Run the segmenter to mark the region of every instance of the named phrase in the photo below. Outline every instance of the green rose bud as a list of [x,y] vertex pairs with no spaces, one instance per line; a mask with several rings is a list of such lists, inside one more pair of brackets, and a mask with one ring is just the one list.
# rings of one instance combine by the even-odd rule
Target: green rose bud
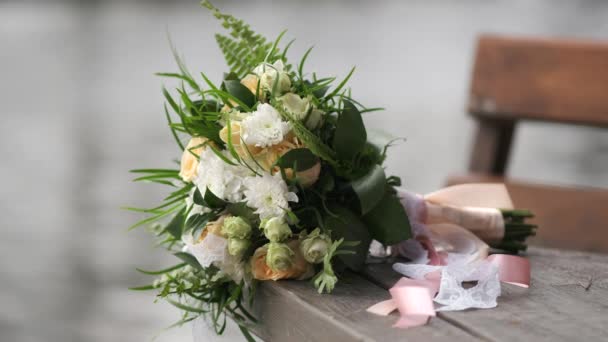
[[325,116],[325,112],[315,108],[308,115],[305,123],[306,127],[310,129],[314,129],[318,127],[322,120],[323,116],[324,114]]
[[293,258],[295,254],[286,244],[280,243],[272,242],[267,245],[268,246],[266,258],[266,264],[274,271],[283,271],[288,269],[292,267],[294,261]]
[[300,247],[302,253],[306,261],[314,264],[322,262],[330,247],[332,243],[331,238],[325,234],[321,234],[318,227],[302,240]]
[[236,239],[247,239],[250,235],[252,230],[250,225],[243,218],[239,217],[228,217],[224,219],[222,229],[222,233],[229,238]]
[[228,251],[230,255],[235,256],[239,258],[242,257],[245,252],[249,247],[251,243],[249,240],[243,239],[232,238],[228,239]]
[[264,235],[272,242],[279,242],[283,241],[291,236],[292,232],[288,224],[281,218],[275,217],[263,221],[261,227],[264,231]]
[[281,101],[284,109],[289,113],[297,120],[302,120],[306,117],[308,112],[310,108],[310,100],[308,97],[302,98],[296,94],[292,93],[288,93],[279,98]]

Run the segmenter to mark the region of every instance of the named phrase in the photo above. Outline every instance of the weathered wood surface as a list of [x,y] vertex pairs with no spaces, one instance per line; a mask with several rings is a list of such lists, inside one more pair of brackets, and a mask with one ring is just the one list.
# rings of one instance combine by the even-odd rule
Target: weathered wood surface
[[[532,247],[527,254],[532,264],[532,280],[530,289],[524,289],[505,283],[497,308],[488,310],[470,310],[463,312],[441,312],[437,317],[482,340],[491,341],[608,341],[608,255],[537,248]],[[389,288],[400,277],[387,264],[370,266],[364,271],[367,277],[382,287]]]
[[440,318],[433,320],[429,325],[415,329],[405,330],[391,328],[398,316],[383,317],[365,312],[366,308],[390,297],[386,290],[355,274],[346,274],[331,295],[319,295],[310,282],[298,281],[263,282],[256,294],[256,303],[255,312],[261,323],[254,330],[256,334],[266,341],[384,341],[474,341],[479,340],[466,331]]
[[477,173],[484,173],[496,175],[502,175],[505,173],[508,163],[515,127],[514,121],[479,119],[469,166],[469,171]]
[[494,177],[482,175],[468,175],[464,176],[453,176],[448,179],[448,185],[483,182],[496,182],[505,183],[516,207],[531,209],[535,215],[532,221],[542,227],[532,241],[535,244],[551,247],[601,252],[608,252],[608,194],[608,190],[595,188],[549,186],[515,181],[499,177]]
[[608,42],[584,42],[569,40],[526,39],[495,36],[484,36],[479,39],[471,87],[469,110],[473,115],[484,117],[508,119],[527,119],[553,121],[598,126],[608,126],[608,103],[605,98],[608,87]]

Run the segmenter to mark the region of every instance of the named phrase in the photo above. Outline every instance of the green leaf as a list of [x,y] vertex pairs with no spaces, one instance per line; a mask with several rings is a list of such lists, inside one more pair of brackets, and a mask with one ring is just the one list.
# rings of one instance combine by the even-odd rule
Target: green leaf
[[143,291],[152,290],[156,288],[155,286],[151,284],[151,285],[140,286],[138,287],[133,287],[129,288],[129,290],[136,291]]
[[198,85],[190,76],[182,75],[184,74],[172,73],[155,73],[156,76],[175,78],[180,79],[188,83],[191,88],[195,90],[199,90],[200,89]]
[[374,130],[370,130],[368,133],[368,137],[367,142],[376,152],[379,157],[379,163],[383,162],[386,158],[386,153],[389,147],[393,146],[396,142],[401,141],[405,141],[405,138],[400,138],[392,136],[386,132]]
[[364,215],[374,208],[385,195],[386,183],[386,177],[383,168],[379,165],[374,165],[374,167],[364,176],[351,182],[351,185],[358,198],[361,212]]
[[213,209],[217,209],[222,208],[226,206],[226,202],[222,199],[216,196],[211,190],[207,188],[205,193],[204,200],[206,204],[206,206]]
[[245,338],[248,342],[255,342],[256,340],[251,334],[246,327],[241,324],[238,324],[238,327],[241,332]]
[[325,218],[325,224],[327,229],[331,230],[332,235],[332,239],[337,240],[342,238],[348,241],[359,241],[360,243],[354,248],[355,254],[344,254],[335,256],[350,268],[356,271],[360,270],[365,261],[371,241],[371,237],[367,227],[360,219],[358,215],[346,208],[332,203],[329,207],[331,212],[338,216],[327,215]]
[[213,209],[217,209],[222,208],[226,205],[226,202],[215,195],[210,189],[206,189],[204,197],[202,195],[198,187],[193,194],[193,202],[198,205]]
[[164,230],[173,236],[175,239],[180,240],[182,235],[184,223],[185,223],[185,213],[186,209],[184,208],[178,212],[175,216],[167,225]]
[[333,91],[324,98],[324,102],[327,101],[337,95],[340,91],[346,84],[354,72],[356,68],[354,66],[350,71],[349,73]]
[[197,187],[193,194],[193,203],[200,206],[205,206],[205,202],[203,197],[198,187]]
[[163,274],[176,270],[185,266],[187,264],[185,263],[182,263],[178,264],[168,268],[156,271],[150,271],[144,270],[137,268],[136,269],[138,272],[149,275],[159,275]]
[[231,155],[236,161],[237,161],[241,160],[233,144],[232,137],[232,126],[231,121],[229,115],[228,115],[226,119],[226,123],[227,133],[228,140],[226,144],[228,148],[228,150]]
[[410,223],[405,210],[394,192],[390,191],[386,191],[383,197],[377,205],[369,212],[363,216],[363,221],[366,223],[373,238],[386,245],[395,244],[408,239],[412,237],[411,228]]
[[164,108],[165,115],[173,137],[182,152],[185,148],[181,141],[180,140],[178,135],[176,131],[172,126],[173,123],[170,117],[166,104],[165,103]]
[[339,159],[348,161],[353,159],[355,155],[361,151],[364,148],[367,138],[365,127],[361,115],[356,107],[350,101],[344,101],[344,108],[337,121],[333,142],[333,148]]
[[300,79],[303,80],[304,73],[303,71],[304,65],[307,59],[313,48],[314,47],[310,47],[305,53],[302,58],[299,64],[298,65],[298,74]]
[[312,132],[303,124],[298,120],[294,119],[291,115],[281,108],[280,102],[277,106],[275,103],[275,107],[283,117],[291,123],[293,132],[312,153],[318,156],[333,166],[337,165],[335,158],[335,151],[334,151],[322,141],[320,137]]
[[317,164],[318,159],[309,149],[305,148],[297,148],[289,151],[280,157],[276,164],[282,168],[292,168],[297,165],[296,171],[302,171],[307,170]]
[[320,190],[322,194],[324,194],[331,191],[335,188],[335,182],[334,175],[327,171],[322,171],[316,184],[316,187]]
[[224,83],[227,92],[239,100],[246,105],[251,108],[255,103],[255,97],[253,93],[246,87],[237,80],[225,80]]
[[134,169],[129,171],[129,172],[134,173],[154,173],[159,174],[157,173],[164,174],[172,174],[176,175],[179,174],[179,170],[171,169]]
[[193,229],[195,234],[198,228],[204,228],[207,224],[210,221],[215,218],[215,215],[211,213],[207,213],[203,214],[194,214],[189,217],[186,221],[184,232],[187,232]]
[[182,252],[178,252],[174,254],[174,255],[189,265],[196,269],[200,270],[204,269],[203,268],[198,261],[194,256],[188,253]]
[[234,216],[238,216],[248,221],[252,225],[259,220],[258,215],[254,213],[254,210],[248,207],[244,201],[239,203],[229,203],[226,208],[229,213]]
[[237,166],[238,164],[234,162],[229,159],[219,150],[211,144],[208,145],[208,149],[209,148],[213,151],[216,156],[226,163],[233,166]]
[[167,302],[182,310],[189,312],[197,313],[200,314],[207,313],[208,311],[203,309],[192,307],[173,300],[169,298],[166,298]]

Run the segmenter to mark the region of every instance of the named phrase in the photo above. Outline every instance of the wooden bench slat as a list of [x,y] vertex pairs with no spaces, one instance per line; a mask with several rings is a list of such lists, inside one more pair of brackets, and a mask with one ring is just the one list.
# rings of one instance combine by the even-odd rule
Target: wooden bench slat
[[[530,289],[524,289],[508,284],[503,285],[503,295],[498,299],[498,308],[487,310],[470,310],[463,312],[440,312],[439,317],[482,339],[490,341],[569,341],[573,340],[588,341],[605,340],[608,335],[608,255],[579,252],[570,252],[532,247],[528,254],[532,267],[532,283]],[[400,276],[386,264],[369,266],[365,272],[366,276],[386,288],[390,288]]]
[[587,42],[563,40],[535,39],[526,39],[486,35],[479,39],[472,79],[469,109],[471,114],[482,117],[510,120],[527,119],[550,121],[598,126],[608,126],[608,104],[606,96],[608,81],[608,44],[604,42]]
[[477,339],[463,330],[441,319],[434,319],[431,324],[419,328],[406,330],[391,328],[398,318],[396,314],[384,318],[364,311],[370,306],[382,300],[391,298],[386,290],[355,274],[348,274],[341,278],[340,282],[332,294],[319,295],[310,282],[298,281],[265,282],[261,284],[256,295],[254,310],[260,322],[254,329],[254,333],[266,341],[376,341],[380,342],[399,341],[476,341]]

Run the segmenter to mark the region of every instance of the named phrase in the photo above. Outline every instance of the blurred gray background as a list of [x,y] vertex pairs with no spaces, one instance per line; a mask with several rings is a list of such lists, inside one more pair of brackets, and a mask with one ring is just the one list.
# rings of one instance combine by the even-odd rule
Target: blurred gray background
[[[135,272],[134,267],[153,268],[170,265],[173,260],[152,247],[153,241],[145,231],[125,231],[139,216],[119,209],[122,205],[154,205],[166,191],[162,187],[130,183],[129,168],[168,166],[180,154],[170,136],[162,112],[161,80],[152,73],[175,70],[166,37],[167,29],[192,70],[203,71],[218,80],[226,67],[212,37],[220,25],[195,1],[48,1],[0,1],[0,154],[0,180],[2,184],[0,246],[0,341],[147,341],[179,318],[176,310],[162,303],[153,303],[153,295],[127,291],[127,287],[147,283],[150,279]],[[369,106],[384,106],[388,110],[366,115],[366,124],[409,139],[391,150],[388,171],[402,177],[405,186],[422,193],[440,187],[448,174],[465,171],[474,127],[464,111],[476,35],[483,32],[579,38],[608,39],[608,2],[572,0],[438,1],[291,1],[215,1],[224,10],[249,21],[254,28],[272,38],[288,27],[287,38],[298,38],[290,53],[295,62],[309,46],[316,45],[307,66],[323,75],[344,76],[352,65],[359,67],[351,82],[354,96]],[[608,187],[608,134],[598,129],[526,123],[518,132],[510,175],[547,182]],[[191,335],[189,326],[159,335],[159,341],[190,341]]]

